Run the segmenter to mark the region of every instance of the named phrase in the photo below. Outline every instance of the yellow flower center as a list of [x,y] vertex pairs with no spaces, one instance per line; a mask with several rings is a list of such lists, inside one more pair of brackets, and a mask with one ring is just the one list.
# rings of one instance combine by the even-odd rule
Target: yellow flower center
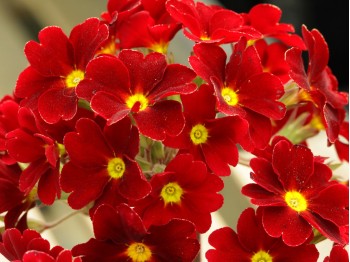
[[112,159],[108,162],[107,168],[109,176],[115,179],[118,179],[122,177],[125,171],[125,165],[124,161],[120,158],[117,157]]
[[201,144],[206,142],[208,137],[208,131],[206,127],[200,124],[196,124],[198,125],[193,126],[190,133],[190,137],[192,141],[195,145]]
[[134,262],[144,262],[149,261],[152,256],[152,253],[149,247],[142,243],[137,243],[137,242],[132,244],[127,248],[126,252],[127,256]]
[[174,203],[177,204],[181,202],[181,198],[183,194],[184,193],[182,188],[175,182],[170,182],[162,188],[161,194],[160,194],[165,204],[165,205]]
[[318,130],[325,130],[325,127],[321,118],[319,115],[315,115],[312,119],[310,123],[311,126]]
[[166,54],[168,49],[168,43],[156,43],[154,44],[148,48],[154,51],[159,53]]
[[260,250],[260,251],[254,254],[251,259],[251,262],[272,262],[273,260],[271,256],[272,255],[270,255],[266,252],[262,250]]
[[135,111],[137,111],[135,112],[141,111],[147,108],[148,104],[148,99],[142,94],[136,94],[129,97],[126,102],[127,107],[131,109],[135,106],[136,103],[138,103],[138,106]]
[[230,88],[226,87],[222,89],[221,94],[226,103],[231,106],[235,106],[238,102],[238,97],[235,91]]
[[84,72],[80,70],[73,70],[65,79],[67,89],[68,88],[73,88],[77,86],[84,78]]
[[285,198],[284,196],[286,202],[289,207],[298,212],[305,211],[307,208],[307,201],[304,197],[303,195],[296,191],[289,191],[285,194]]

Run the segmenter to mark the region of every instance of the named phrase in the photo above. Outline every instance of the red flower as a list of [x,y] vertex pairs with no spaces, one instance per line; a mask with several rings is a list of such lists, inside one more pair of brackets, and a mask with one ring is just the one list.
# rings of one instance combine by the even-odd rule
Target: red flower
[[250,164],[254,172],[250,175],[257,184],[248,184],[242,188],[242,193],[252,198],[251,202],[259,206],[262,210],[262,217],[263,225],[267,233],[273,237],[278,237],[282,236],[283,241],[288,245],[293,246],[301,245],[311,236],[313,227],[329,239],[338,243],[346,244],[348,240],[343,237],[341,228],[348,225],[348,187],[335,181],[329,182],[332,175],[331,170],[322,162],[320,157],[314,157],[311,151],[307,147],[299,145],[293,145],[285,140],[283,140],[275,144],[273,151],[271,161],[264,158],[258,158],[252,159]]
[[221,179],[215,175],[208,173],[205,164],[200,161],[193,161],[193,157],[188,154],[176,156],[167,166],[164,172],[159,174],[154,175],[151,179],[152,191],[146,198],[140,200],[135,203],[135,210],[142,218],[146,226],[155,225],[163,225],[169,222],[173,218],[179,218],[186,219],[194,223],[198,232],[203,233],[207,231],[211,225],[211,213],[219,209],[223,203],[223,196],[217,193],[223,188],[223,183]]
[[238,220],[237,229],[237,233],[229,227],[218,229],[212,232],[209,237],[209,243],[216,249],[211,249],[206,252],[206,257],[209,262],[233,261],[252,262],[258,262],[262,261],[271,262],[291,262],[295,261],[306,262],[316,262],[319,255],[315,245],[304,244],[300,246],[294,247],[287,246],[280,238],[274,238],[268,235],[265,231],[262,224],[262,213],[259,209],[256,215],[253,208],[248,208],[242,212]]
[[39,36],[40,43],[33,41],[29,41],[25,47],[25,53],[30,64],[19,76],[15,90],[15,95],[24,99],[20,104],[29,107],[35,112],[38,110],[41,117],[48,123],[57,123],[60,119],[67,120],[72,119],[76,113],[78,99],[75,93],[75,88],[85,76],[85,69],[88,63],[94,56],[99,46],[108,36],[108,30],[105,24],[103,26],[97,18],[89,18],[83,23],[74,27],[69,37],[64,34],[61,28],[53,26],[47,27],[40,31]]
[[334,245],[332,248],[330,255],[331,256],[327,256],[324,260],[324,262],[349,262],[349,257],[348,253],[346,249],[340,245]]
[[146,47],[154,51],[165,54],[167,53],[169,43],[181,28],[181,24],[173,20],[165,9],[165,0],[158,1],[156,2],[147,0],[143,0],[142,4],[145,10],[136,13],[131,16],[123,23],[121,25],[118,31],[121,49],[137,47]]
[[45,239],[43,239],[39,233],[33,230],[28,229],[24,230],[23,235],[18,229],[12,228],[6,230],[2,235],[2,242],[0,242],[0,253],[10,261],[37,262],[37,261],[54,262],[67,262],[69,261],[74,262],[78,262],[82,260],[79,258],[72,258],[70,250],[64,250],[61,246],[56,246],[50,249],[50,243]]
[[4,219],[5,229],[15,227],[22,231],[27,228],[27,214],[30,209],[34,206],[34,201],[36,197],[36,191],[31,192],[26,194],[19,190],[19,179],[22,171],[18,164],[14,164],[9,166],[0,161],[0,213],[6,212]]
[[[105,127],[103,131],[92,119],[81,119],[77,121],[76,128],[76,132],[67,133],[64,139],[64,145],[71,160],[63,166],[60,183],[62,188],[65,192],[71,192],[68,198],[68,202],[71,207],[77,209],[82,208],[90,202],[95,200],[103,194],[108,194],[107,189],[117,189],[122,196],[128,199],[138,199],[147,195],[150,191],[150,185],[143,175],[138,165],[133,159],[138,152],[139,135],[137,129],[133,126],[128,118],[126,118],[113,125]],[[109,184],[117,184],[114,186],[106,186]]]
[[163,226],[153,226],[147,231],[143,224],[141,219],[129,206],[122,204],[115,209],[107,205],[101,205],[96,211],[93,217],[93,223],[95,238],[90,239],[88,242],[75,246],[72,251],[75,256],[82,256],[82,261],[102,261],[106,262],[119,261],[193,261],[199,250],[199,244],[195,237],[193,224],[188,221],[176,219]]
[[19,181],[19,189],[27,195],[33,190],[38,192],[39,199],[45,204],[49,205],[53,203],[56,197],[60,199],[61,191],[59,184],[59,147],[53,139],[41,131],[38,122],[33,114],[29,109],[23,107],[18,110],[18,120],[20,127],[6,134],[6,147],[8,152],[16,161],[30,164],[22,171]]
[[319,112],[324,126],[326,130],[329,142],[334,143],[337,139],[340,131],[340,127],[345,117],[345,107],[348,103],[348,93],[338,91],[338,82],[328,66],[329,52],[327,44],[321,33],[318,30],[314,29],[310,31],[303,25],[302,30],[303,36],[308,50],[309,60],[307,71],[305,73],[304,64],[302,58],[302,51],[297,48],[292,48],[286,52],[286,59],[290,66],[290,77],[300,86],[300,100],[313,103]]
[[279,23],[282,13],[279,7],[271,4],[258,4],[253,6],[250,11],[246,14],[242,14],[245,20],[245,24],[251,26],[263,34],[263,38],[274,38],[279,40],[285,44],[290,46],[294,46],[305,50],[305,45],[303,41],[299,35],[295,34],[294,26],[291,24]]
[[198,91],[188,95],[181,96],[186,123],[184,128],[178,136],[174,137],[168,137],[163,143],[167,146],[182,149],[180,153],[191,153],[195,160],[199,160],[205,162],[208,166],[216,175],[223,176],[228,176],[231,172],[229,165],[236,166],[238,162],[238,152],[236,144],[240,142],[246,135],[248,128],[247,122],[236,116],[231,116],[216,118],[216,114],[215,105],[216,101],[212,88],[206,85],[202,85]]
[[246,39],[242,38],[235,46],[229,61],[226,66],[226,53],[221,47],[203,43],[194,45],[194,50],[195,56],[190,56],[190,63],[197,74],[207,82],[214,86],[217,99],[217,109],[221,112],[227,115],[237,115],[247,120],[249,124],[249,136],[246,140],[247,145],[241,145],[248,149],[252,149],[252,146],[262,148],[266,146],[271,137],[271,123],[270,119],[282,119],[285,113],[285,105],[277,100],[284,94],[283,86],[280,80],[275,76],[270,73],[263,72],[260,59],[256,49],[252,46],[247,47]]
[[170,0],[166,2],[166,9],[174,19],[182,23],[184,31],[184,35],[195,42],[208,42],[222,44],[236,42],[241,36],[245,36],[249,39],[257,39],[261,37],[261,34],[252,27],[244,25],[244,20],[242,16],[234,11],[228,10],[216,5],[206,5],[201,2],[195,2],[192,0]]
[[156,53],[152,53],[144,57],[141,52],[130,50],[122,50],[118,58],[110,56],[102,56],[95,59],[90,63],[87,69],[86,77],[77,88],[77,92],[78,96],[92,102],[90,103],[93,110],[107,120],[108,125],[118,122],[129,114],[135,121],[140,132],[144,135],[156,140],[164,140],[166,134],[174,136],[180,133],[184,125],[184,120],[180,103],[176,101],[164,99],[173,94],[185,94],[193,92],[196,88],[195,84],[190,82],[197,76],[192,70],[180,64],[175,64],[167,65],[164,54]]

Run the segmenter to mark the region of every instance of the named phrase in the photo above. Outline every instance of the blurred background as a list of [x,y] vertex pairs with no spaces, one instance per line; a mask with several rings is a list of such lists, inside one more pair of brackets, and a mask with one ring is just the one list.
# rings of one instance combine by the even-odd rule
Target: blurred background
[[[1,34],[0,49],[0,93],[1,97],[7,94],[11,94],[19,74],[28,64],[23,51],[25,43],[30,40],[37,40],[38,33],[43,27],[53,25],[61,27],[68,35],[73,27],[89,17],[99,17],[101,12],[105,10],[107,1],[89,0],[0,0],[0,30]],[[293,24],[299,34],[302,23],[306,25],[309,29],[318,28],[325,37],[330,49],[330,66],[339,81],[340,90],[348,91],[349,81],[349,1],[333,0],[324,4],[319,1],[291,0],[269,1],[283,10],[282,22]],[[222,193],[226,196],[223,208],[214,214],[213,228],[203,237],[204,241],[208,234],[214,229],[226,225],[235,228],[237,219],[240,213],[250,205],[248,200],[239,193],[241,186],[249,182],[249,169],[245,167],[237,168],[230,177],[225,178],[225,188]],[[89,221],[81,215],[77,215],[49,231],[45,231],[43,236],[49,239],[53,245],[59,244],[69,249],[76,244],[87,241],[92,234],[91,225]],[[47,223],[52,223],[61,217],[67,212],[73,212],[65,204],[57,203],[52,207],[47,207],[38,212],[32,212],[32,216]],[[264,1],[242,0],[235,0],[219,1],[207,0],[201,2],[223,5],[237,12],[248,12],[253,5]],[[192,44],[179,33],[171,46],[176,56]],[[320,247],[325,253],[329,252],[330,245],[326,241]],[[185,61],[188,52],[183,52]],[[183,61],[178,56],[177,61]],[[203,247],[204,252],[209,247]]]

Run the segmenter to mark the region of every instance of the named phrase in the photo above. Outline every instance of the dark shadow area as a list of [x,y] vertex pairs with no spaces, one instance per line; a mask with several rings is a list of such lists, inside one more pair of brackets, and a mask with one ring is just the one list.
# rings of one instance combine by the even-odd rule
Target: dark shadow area
[[223,0],[218,0],[222,5],[236,12],[247,12],[255,5],[259,3],[270,3],[279,7],[282,11],[282,15],[281,22],[293,24],[297,33],[300,34],[301,25],[305,24],[309,30],[316,28],[322,33],[328,44],[330,53],[329,65],[339,82],[339,89],[343,91],[349,91],[349,1],[338,0],[328,1],[316,1],[294,0],[276,1],[278,0],[264,1],[250,0],[245,1]]

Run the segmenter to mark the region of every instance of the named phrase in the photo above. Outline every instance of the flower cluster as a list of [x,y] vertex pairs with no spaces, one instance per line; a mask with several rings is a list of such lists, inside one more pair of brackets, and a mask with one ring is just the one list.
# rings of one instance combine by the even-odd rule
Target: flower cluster
[[[338,165],[349,161],[347,107],[349,94],[338,91],[338,82],[328,65],[329,53],[327,44],[320,31],[302,26],[301,36],[295,33],[293,25],[280,22],[282,12],[276,5],[258,4],[245,14],[191,0],[109,0],[106,9],[99,17],[90,18],[75,26],[68,37],[59,27],[49,26],[39,32],[38,41],[29,41],[23,50],[30,64],[19,75],[13,94],[3,97],[0,103],[0,211],[4,225],[0,239],[0,253],[10,261],[55,261],[59,262],[96,261],[194,261],[200,250],[200,236],[212,227],[212,213],[222,208],[224,197],[220,192],[224,187],[223,176],[230,176],[237,165],[245,164],[241,159],[242,152],[251,154],[250,166],[252,183],[243,186],[241,191],[256,208],[246,208],[240,216],[236,230],[226,227],[215,230],[209,236],[210,250],[202,250],[208,261],[249,261],[253,262],[318,261],[319,253],[315,244],[328,238],[335,245],[324,261],[348,261],[346,248],[348,244],[348,183],[335,178],[332,170]],[[80,210],[89,217],[93,226],[94,237],[69,249],[53,246],[39,234],[51,227],[43,225],[41,231],[34,231],[27,215],[31,210],[51,205],[57,201],[65,201],[73,210]],[[188,54],[188,65],[178,63],[168,44],[181,32],[193,45]],[[324,147],[334,147],[340,163],[327,162],[327,157],[310,149],[308,140],[321,132],[327,133]]]

